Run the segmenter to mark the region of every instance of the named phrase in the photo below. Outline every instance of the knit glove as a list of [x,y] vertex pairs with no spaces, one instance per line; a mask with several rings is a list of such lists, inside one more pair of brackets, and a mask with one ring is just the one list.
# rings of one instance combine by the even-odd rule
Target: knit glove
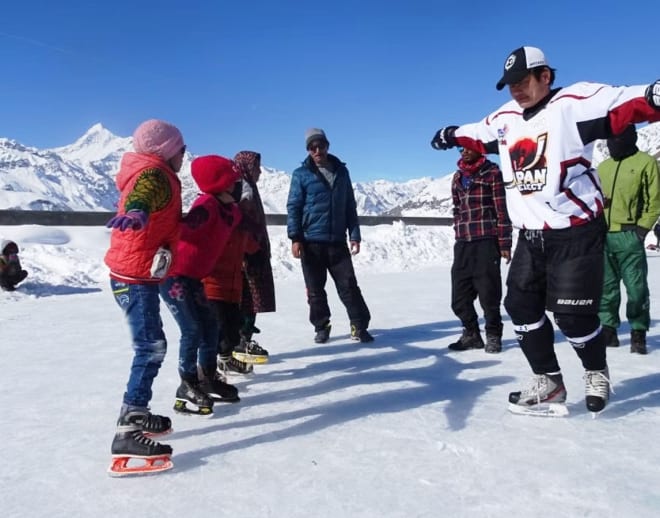
[[642,243],[644,243],[647,233],[648,235],[649,230],[644,228],[640,226],[636,226],[635,231],[638,237]]
[[439,150],[445,150],[455,146],[456,144],[456,140],[454,134],[458,126],[448,126],[437,131],[432,140],[431,145],[434,149]]
[[654,82],[647,87],[645,94],[646,99],[649,105],[657,110],[660,110],[660,79]]
[[118,229],[123,232],[129,228],[136,231],[143,229],[146,225],[148,217],[147,213],[138,209],[133,209],[122,215],[118,215],[109,220],[105,227]]

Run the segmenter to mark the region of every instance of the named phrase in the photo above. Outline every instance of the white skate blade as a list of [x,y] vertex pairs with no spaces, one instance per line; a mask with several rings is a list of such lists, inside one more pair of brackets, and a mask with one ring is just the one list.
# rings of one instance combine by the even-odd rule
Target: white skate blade
[[542,403],[529,407],[518,405],[513,403],[509,403],[508,410],[512,413],[518,415],[527,415],[543,417],[565,417],[569,415],[568,407],[562,403]]

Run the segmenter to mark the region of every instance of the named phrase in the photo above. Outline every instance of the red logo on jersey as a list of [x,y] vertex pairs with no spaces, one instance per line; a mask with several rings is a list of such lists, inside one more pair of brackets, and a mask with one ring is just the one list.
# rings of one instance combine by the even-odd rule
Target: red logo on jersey
[[547,134],[543,134],[538,137],[536,141],[526,138],[520,140],[516,142],[509,148],[509,152],[514,178],[513,184],[506,187],[511,187],[515,186],[522,194],[529,194],[543,189],[546,183],[547,171],[545,154],[547,143]]

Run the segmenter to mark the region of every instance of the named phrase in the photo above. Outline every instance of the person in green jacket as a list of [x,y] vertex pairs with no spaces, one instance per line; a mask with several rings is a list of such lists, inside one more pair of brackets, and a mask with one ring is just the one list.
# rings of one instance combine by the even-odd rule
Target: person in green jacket
[[598,166],[605,202],[605,215],[608,227],[604,250],[605,271],[603,291],[599,313],[606,345],[612,347],[620,346],[617,331],[620,324],[619,307],[621,300],[620,284],[622,280],[627,294],[626,316],[631,328],[630,353],[647,354],[646,335],[650,322],[650,307],[647,274],[648,269],[644,244],[645,237],[660,216],[660,179],[658,164],[653,157],[637,148],[637,133],[634,125],[630,125],[623,133],[606,141],[611,156]]

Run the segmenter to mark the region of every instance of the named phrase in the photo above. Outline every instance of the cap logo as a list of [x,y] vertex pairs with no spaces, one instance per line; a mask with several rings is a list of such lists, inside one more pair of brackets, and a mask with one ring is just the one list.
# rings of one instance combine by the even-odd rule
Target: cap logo
[[516,58],[515,54],[511,54],[507,59],[504,66],[504,69],[508,71],[509,70],[512,68],[515,63],[516,59]]

